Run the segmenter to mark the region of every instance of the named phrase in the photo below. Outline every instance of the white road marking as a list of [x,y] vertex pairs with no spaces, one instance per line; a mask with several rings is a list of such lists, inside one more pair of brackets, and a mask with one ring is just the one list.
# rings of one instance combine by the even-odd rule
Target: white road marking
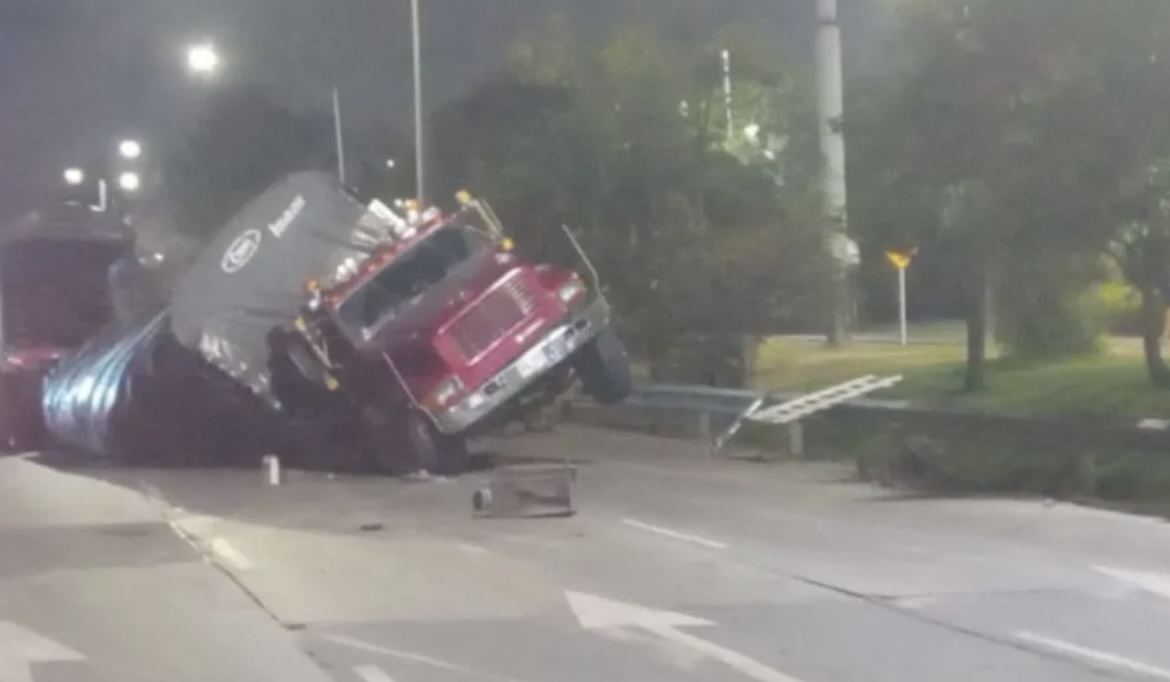
[[1095,570],[1117,580],[1136,586],[1149,592],[1170,599],[1170,575],[1146,571],[1141,571],[1126,569],[1097,566]]
[[250,570],[254,567],[251,561],[246,556],[231,545],[226,539],[220,538],[213,538],[210,543],[209,548],[214,555],[239,570]]
[[721,550],[729,548],[727,544],[717,540],[710,539],[695,535],[684,533],[666,528],[649,524],[630,518],[621,519],[624,525],[678,540],[713,549]]
[[653,609],[588,594],[566,591],[566,598],[581,627],[589,630],[614,631],[626,628],[637,628],[653,634],[669,642],[723,663],[743,675],[760,682],[796,682],[800,681],[747,656],[682,631],[677,628],[692,626],[710,626],[715,624],[706,619],[675,612]]
[[469,543],[459,543],[458,546],[460,550],[468,554],[482,555],[488,553],[487,549],[481,546]]
[[1086,661],[1096,663],[1117,670],[1124,670],[1157,679],[1170,680],[1170,670],[1165,669],[1115,654],[1085,647],[1065,641],[1026,631],[1013,633],[1016,638],[1048,650]]
[[85,656],[62,644],[10,621],[0,621],[0,679],[4,682],[32,682],[32,674],[30,666],[35,663],[66,661],[85,661]]
[[354,668],[354,673],[364,682],[395,682],[393,678],[376,666],[372,665],[362,665]]
[[513,679],[480,671],[436,658],[422,654],[398,650],[381,645],[367,642],[342,635],[327,635],[322,638],[339,645],[367,652],[380,654],[389,657],[413,663],[425,665],[482,679],[491,680],[498,682],[518,682]]

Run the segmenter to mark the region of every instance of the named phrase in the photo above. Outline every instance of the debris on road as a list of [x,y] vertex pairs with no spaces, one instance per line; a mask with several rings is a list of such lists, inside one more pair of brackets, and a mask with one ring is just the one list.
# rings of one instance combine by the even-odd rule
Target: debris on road
[[475,491],[472,500],[473,508],[480,514],[493,517],[516,516],[538,517],[569,516],[575,514],[576,467],[569,463],[503,465],[489,475],[488,486]]

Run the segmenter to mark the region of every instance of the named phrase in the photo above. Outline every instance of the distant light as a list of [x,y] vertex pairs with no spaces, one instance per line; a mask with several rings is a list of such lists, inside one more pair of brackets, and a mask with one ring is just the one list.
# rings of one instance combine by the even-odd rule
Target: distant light
[[744,129],[744,134],[749,138],[754,140],[757,136],[760,131],[760,125],[753,123],[746,125]]
[[208,76],[216,74],[220,67],[220,57],[215,47],[207,43],[190,46],[187,52],[187,62],[188,68],[192,73],[203,76]]
[[387,168],[394,169],[396,166],[396,162],[392,157],[391,159],[387,159],[386,164]]
[[64,178],[67,184],[75,186],[84,182],[85,178],[85,174],[83,170],[79,168],[69,168],[64,171]]
[[132,172],[124,172],[119,176],[118,181],[119,187],[126,192],[135,192],[140,188],[141,182],[140,176],[136,173]]
[[120,142],[118,148],[119,155],[127,159],[136,159],[140,157],[142,153],[142,145],[136,140],[128,139]]

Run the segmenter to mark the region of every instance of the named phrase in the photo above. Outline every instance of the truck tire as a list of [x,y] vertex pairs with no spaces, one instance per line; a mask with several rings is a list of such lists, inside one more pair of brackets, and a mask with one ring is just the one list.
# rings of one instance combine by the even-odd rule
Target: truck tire
[[580,351],[574,365],[581,382],[584,393],[598,403],[604,405],[611,405],[621,403],[630,395],[632,388],[632,377],[628,353],[623,343],[612,330],[607,328]]
[[469,455],[466,439],[460,436],[452,436],[441,433],[427,416],[413,410],[408,419],[408,433],[410,448],[414,457],[415,469],[443,476],[452,476],[462,474],[468,469]]

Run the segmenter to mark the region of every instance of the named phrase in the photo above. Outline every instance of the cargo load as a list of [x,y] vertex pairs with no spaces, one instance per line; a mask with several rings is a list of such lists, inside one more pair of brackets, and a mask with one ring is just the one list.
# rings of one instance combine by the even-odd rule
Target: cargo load
[[[212,241],[178,282],[168,305],[154,316],[126,327],[109,329],[49,375],[45,408],[50,428],[63,444],[109,454],[187,448],[194,442],[221,452],[277,450],[333,468],[360,466],[394,474],[416,471],[455,473],[467,466],[466,440],[542,408],[579,381],[586,393],[607,404],[624,400],[630,389],[629,359],[610,325],[610,310],[591,264],[571,234],[564,230],[589,278],[573,270],[520,258],[487,203],[461,192],[452,213],[408,203],[399,213],[376,201],[364,207],[322,173],[292,173],[245,206]],[[233,446],[210,442],[199,431],[232,434]]]

